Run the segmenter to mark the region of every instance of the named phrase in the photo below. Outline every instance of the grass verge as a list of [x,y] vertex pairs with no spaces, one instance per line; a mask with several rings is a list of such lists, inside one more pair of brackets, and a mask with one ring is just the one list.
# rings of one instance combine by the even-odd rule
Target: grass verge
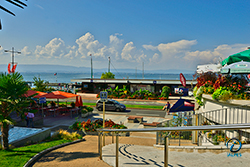
[[1,156],[0,166],[11,167],[20,167],[24,166],[27,161],[28,161],[34,156],[38,153],[51,147],[55,146],[69,142],[71,142],[71,140],[59,139],[61,140],[56,140],[43,143],[26,146],[12,149],[6,150],[0,150],[0,158]]
[[[143,109],[161,109],[164,107],[162,106],[145,105],[134,105],[126,104],[126,108],[130,108]],[[83,105],[85,105],[95,107],[96,105],[96,103],[83,103]]]

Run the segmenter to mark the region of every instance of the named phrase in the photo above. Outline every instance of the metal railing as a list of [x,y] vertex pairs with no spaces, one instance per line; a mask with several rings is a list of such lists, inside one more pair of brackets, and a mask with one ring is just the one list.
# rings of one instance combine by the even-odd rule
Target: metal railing
[[[102,137],[104,134],[109,132],[113,134],[116,134],[116,161],[115,166],[118,167],[119,161],[118,155],[119,153],[119,133],[124,132],[165,132],[184,131],[195,131],[214,130],[235,130],[246,129],[250,129],[250,124],[229,124],[227,125],[219,125],[201,126],[197,126],[177,127],[160,127],[156,128],[136,129],[99,129],[97,130],[99,135],[98,136],[98,147],[100,155],[100,159],[102,160]],[[168,136],[166,136],[164,141],[164,167],[167,167],[168,165]]]

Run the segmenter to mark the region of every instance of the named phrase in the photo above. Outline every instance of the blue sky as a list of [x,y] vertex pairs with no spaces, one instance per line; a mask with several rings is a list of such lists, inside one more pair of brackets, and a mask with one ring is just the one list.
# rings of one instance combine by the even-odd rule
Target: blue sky
[[24,2],[29,6],[24,9],[18,8],[2,0],[1,5],[7,8],[16,14],[15,17],[0,10],[0,17],[3,27],[0,31],[0,53],[1,59],[0,64],[8,64],[11,60],[10,53],[4,53],[4,49],[11,49],[13,46],[17,50],[23,53],[16,56],[16,61],[20,64],[50,64],[80,66],[90,67],[90,54],[92,54],[94,68],[104,68],[108,66],[108,57],[111,56],[111,61],[116,69],[136,69],[142,69],[142,62],[144,62],[144,70],[165,70],[170,69],[195,70],[197,65],[212,63],[216,63],[232,54],[245,50],[250,44],[250,17],[250,1],[244,0],[239,0],[235,1],[225,0],[216,1],[210,0],[137,0],[71,0],[29,0]]

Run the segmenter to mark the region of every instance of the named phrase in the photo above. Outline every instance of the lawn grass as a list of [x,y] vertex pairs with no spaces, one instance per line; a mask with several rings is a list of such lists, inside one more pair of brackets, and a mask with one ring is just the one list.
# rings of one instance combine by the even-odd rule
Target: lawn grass
[[[155,105],[157,106],[151,105],[134,105],[126,104],[126,108],[142,109],[162,109],[163,107],[164,106],[159,106]],[[96,103],[83,103],[83,105],[88,106],[90,106],[95,107],[96,105]],[[67,104],[64,102],[59,102],[59,104]]]
[[26,162],[30,160],[33,156],[42,151],[49,148],[65,143],[70,142],[70,140],[67,140],[61,139],[59,140],[51,141],[43,143],[26,146],[12,149],[8,150],[0,150],[0,155],[1,159],[0,164],[1,167],[20,167],[24,166]]
[[[164,107],[162,106],[147,105],[134,105],[126,104],[126,108],[130,108],[143,109],[161,109]],[[96,103],[83,103],[83,105],[85,105],[95,107],[96,105]]]

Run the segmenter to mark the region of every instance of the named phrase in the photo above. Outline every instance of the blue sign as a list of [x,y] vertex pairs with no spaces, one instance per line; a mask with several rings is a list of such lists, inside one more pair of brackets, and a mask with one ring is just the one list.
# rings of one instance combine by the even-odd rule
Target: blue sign
[[[227,148],[229,148],[228,144],[230,143],[228,142],[232,142],[232,145],[230,147],[230,151],[235,153],[239,151],[241,149],[242,145],[242,143],[240,142],[241,141],[235,138],[232,138],[228,140],[226,144]],[[238,144],[239,143],[239,145],[235,145]]]
[[100,101],[105,102],[107,102],[108,98],[108,93],[106,91],[102,91],[101,93],[100,91]]
[[40,98],[39,99],[39,100],[40,105],[42,103],[46,103],[46,97],[42,97]]

